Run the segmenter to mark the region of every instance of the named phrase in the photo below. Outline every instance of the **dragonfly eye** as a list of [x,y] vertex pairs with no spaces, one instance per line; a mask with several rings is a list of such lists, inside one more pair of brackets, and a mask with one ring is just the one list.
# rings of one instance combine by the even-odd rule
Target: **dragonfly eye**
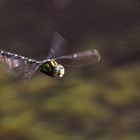
[[54,70],[55,70],[56,76],[59,77],[63,77],[64,73],[65,75],[65,70],[63,66],[61,65],[57,65]]

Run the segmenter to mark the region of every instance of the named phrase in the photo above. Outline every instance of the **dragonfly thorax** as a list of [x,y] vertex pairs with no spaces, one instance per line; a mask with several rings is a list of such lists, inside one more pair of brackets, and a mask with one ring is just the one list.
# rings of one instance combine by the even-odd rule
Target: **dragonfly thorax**
[[40,65],[40,71],[43,72],[43,73],[49,75],[47,76],[56,77],[63,77],[63,76],[65,72],[65,70],[63,66],[59,64],[54,60],[53,59],[51,60],[50,59],[46,60],[43,64],[42,62],[42,65]]

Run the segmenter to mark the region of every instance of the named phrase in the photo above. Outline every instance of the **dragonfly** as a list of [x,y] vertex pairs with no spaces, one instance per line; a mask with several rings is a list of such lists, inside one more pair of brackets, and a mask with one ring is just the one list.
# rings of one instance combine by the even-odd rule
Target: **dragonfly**
[[85,66],[97,63],[100,61],[101,57],[99,53],[96,49],[91,49],[75,53],[66,55],[63,55],[65,47],[67,43],[66,41],[59,33],[55,32],[53,36],[52,43],[47,58],[43,60],[42,61],[30,58],[20,55],[2,50],[0,52],[0,62],[2,62],[9,75],[14,77],[17,78],[28,79],[32,77],[38,70],[47,75],[51,77],[56,77],[60,78],[64,76],[65,72],[65,67],[63,66]]

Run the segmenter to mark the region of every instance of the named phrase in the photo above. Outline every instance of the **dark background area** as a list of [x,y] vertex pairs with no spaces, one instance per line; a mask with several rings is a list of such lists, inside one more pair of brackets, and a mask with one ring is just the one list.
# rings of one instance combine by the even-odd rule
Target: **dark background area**
[[67,50],[66,54],[88,49],[96,48],[101,53],[101,59],[100,63],[94,65],[81,68],[74,68],[66,67],[66,75],[61,79],[56,79],[48,77],[38,72],[33,78],[27,81],[18,81],[8,76],[1,64],[0,77],[0,140],[44,140],[48,139],[55,140],[140,140],[140,86],[140,68],[139,64],[140,60],[140,2],[137,0],[52,0],[0,0],[0,48],[11,52],[20,54],[29,57],[37,59],[46,59],[54,32],[60,33],[67,41]]

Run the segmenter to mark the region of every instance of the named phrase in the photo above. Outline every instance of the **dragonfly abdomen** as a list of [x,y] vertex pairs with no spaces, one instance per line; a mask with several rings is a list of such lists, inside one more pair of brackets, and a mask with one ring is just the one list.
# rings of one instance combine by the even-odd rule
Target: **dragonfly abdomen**
[[39,63],[39,62],[33,59],[30,59],[26,57],[16,54],[4,51],[0,51],[0,52],[2,56],[13,57],[17,59],[20,59],[24,61],[28,61],[30,63]]

